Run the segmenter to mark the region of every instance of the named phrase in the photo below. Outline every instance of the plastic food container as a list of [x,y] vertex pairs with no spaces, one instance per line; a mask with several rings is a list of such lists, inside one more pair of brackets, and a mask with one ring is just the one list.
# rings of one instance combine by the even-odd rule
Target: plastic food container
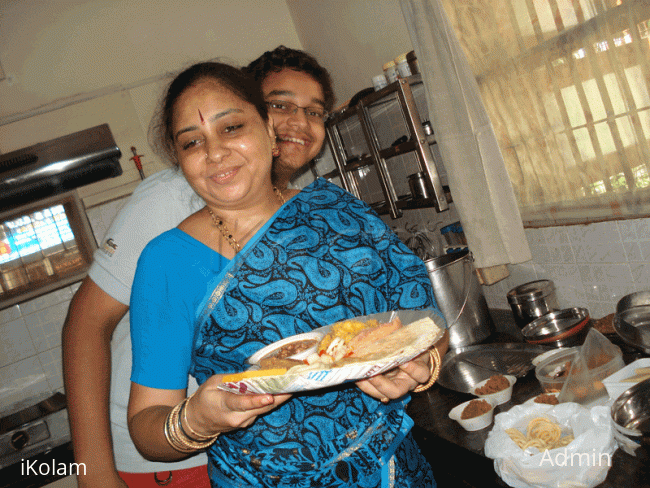
[[622,381],[627,379],[631,379],[642,376],[644,374],[637,375],[635,370],[650,368],[650,358],[641,358],[629,364],[612,375],[608,376],[602,381],[611,399],[616,399],[627,390],[640,382],[641,378],[637,381]]
[[318,332],[310,332],[293,336],[287,338],[276,342],[261,349],[247,359],[249,364],[258,364],[261,359],[268,356],[271,356],[284,347],[292,344],[301,343],[308,341],[313,344],[309,348],[303,349],[295,354],[288,356],[288,359],[293,359],[300,360],[305,359],[311,354],[317,351],[317,348],[323,334]]
[[490,401],[494,406],[503,404],[507,402],[511,399],[513,388],[513,386],[516,382],[516,377],[511,375],[504,375],[509,383],[509,387],[503,390],[493,393],[485,395],[476,394],[476,390],[484,386],[488,382],[489,378],[478,383],[474,388],[474,395],[480,398]]
[[[580,352],[580,348],[573,348],[565,350],[559,350],[557,354],[551,356],[539,363],[535,369],[535,374],[543,390],[548,393],[561,391],[568,376],[572,362]],[[624,362],[620,353],[616,355],[607,363],[589,370],[591,380],[595,382],[602,382],[602,380],[624,367]]]
[[465,408],[472,400],[467,401],[453,408],[449,414],[449,418],[456,421],[467,431],[475,431],[483,429],[487,427],[492,423],[493,419],[495,405],[492,401],[485,399],[492,407],[489,411],[477,417],[466,419],[461,419],[461,414]]

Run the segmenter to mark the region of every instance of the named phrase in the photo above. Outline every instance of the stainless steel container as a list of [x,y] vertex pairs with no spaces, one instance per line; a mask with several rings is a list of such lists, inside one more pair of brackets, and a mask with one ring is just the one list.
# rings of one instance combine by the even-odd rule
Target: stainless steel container
[[512,310],[516,324],[522,328],[537,318],[542,316],[552,311],[560,310],[555,293],[555,288],[553,282],[549,280],[537,280],[520,285],[510,290],[507,294],[507,298]]
[[591,319],[588,310],[584,308],[575,307],[557,311],[549,312],[527,324],[522,330],[522,334],[526,342],[536,344],[544,345],[561,348],[577,345],[581,345],[584,341],[588,332],[591,327]]
[[430,198],[433,193],[431,186],[428,182],[423,172],[419,172],[411,175],[408,178],[409,187],[413,198],[417,200],[422,199],[426,199]]
[[650,290],[647,290],[627,295],[620,299],[617,304],[616,311],[613,322],[614,327],[618,335],[628,344],[650,355]]
[[446,319],[450,335],[450,349],[475,344],[484,340],[490,336],[494,329],[494,325],[480,284],[474,270],[472,254],[466,251],[444,255],[425,261],[437,304]]
[[650,378],[637,384],[628,389],[615,400],[611,408],[611,417],[613,421],[615,437],[619,446],[625,452],[646,462],[650,461]]

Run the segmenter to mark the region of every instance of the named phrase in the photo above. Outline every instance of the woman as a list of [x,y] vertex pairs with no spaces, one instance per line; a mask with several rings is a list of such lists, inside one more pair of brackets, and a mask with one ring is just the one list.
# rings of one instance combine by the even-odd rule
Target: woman
[[[236,395],[217,389],[222,374],[243,370],[246,358],[267,343],[347,318],[390,310],[432,308],[435,304],[425,267],[364,203],[321,179],[303,190],[279,190],[270,183],[275,136],[263,97],[240,70],[217,63],[201,63],[181,73],[168,88],[163,116],[166,139],[173,149],[187,180],[208,205],[146,246],[138,265],[130,305],[134,356],[128,425],[137,448],[149,459],[175,460],[208,446],[210,479],[214,487],[289,486],[436,486],[430,468],[409,433],[413,421],[404,413],[409,391],[432,379],[433,355],[425,354],[392,372],[350,385],[301,395]],[[201,386],[195,394],[186,399],[187,372],[193,375]]]

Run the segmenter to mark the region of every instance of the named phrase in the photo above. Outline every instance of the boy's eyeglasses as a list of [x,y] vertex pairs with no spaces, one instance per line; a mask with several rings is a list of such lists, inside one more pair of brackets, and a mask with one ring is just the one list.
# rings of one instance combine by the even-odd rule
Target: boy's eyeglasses
[[323,107],[315,106],[301,107],[291,102],[278,100],[272,100],[266,102],[271,113],[287,115],[292,115],[296,113],[298,109],[302,109],[309,120],[319,121],[323,121],[327,115],[327,111]]

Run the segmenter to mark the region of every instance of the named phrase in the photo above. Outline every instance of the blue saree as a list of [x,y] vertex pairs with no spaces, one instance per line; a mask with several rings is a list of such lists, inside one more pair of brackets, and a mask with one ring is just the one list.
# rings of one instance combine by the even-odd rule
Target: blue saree
[[[212,375],[244,370],[246,358],[262,347],[282,338],[314,329],[347,318],[398,309],[419,309],[435,307],[432,288],[425,267],[366,204],[324,180],[317,180],[286,203],[216,278],[199,310],[190,372],[200,384]],[[384,404],[365,394],[352,383],[333,388],[295,395],[289,401],[257,420],[250,427],[222,435],[209,450],[209,472],[213,486],[233,488],[246,487],[436,487],[432,472],[409,432],[414,423],[404,411],[410,396]]]

